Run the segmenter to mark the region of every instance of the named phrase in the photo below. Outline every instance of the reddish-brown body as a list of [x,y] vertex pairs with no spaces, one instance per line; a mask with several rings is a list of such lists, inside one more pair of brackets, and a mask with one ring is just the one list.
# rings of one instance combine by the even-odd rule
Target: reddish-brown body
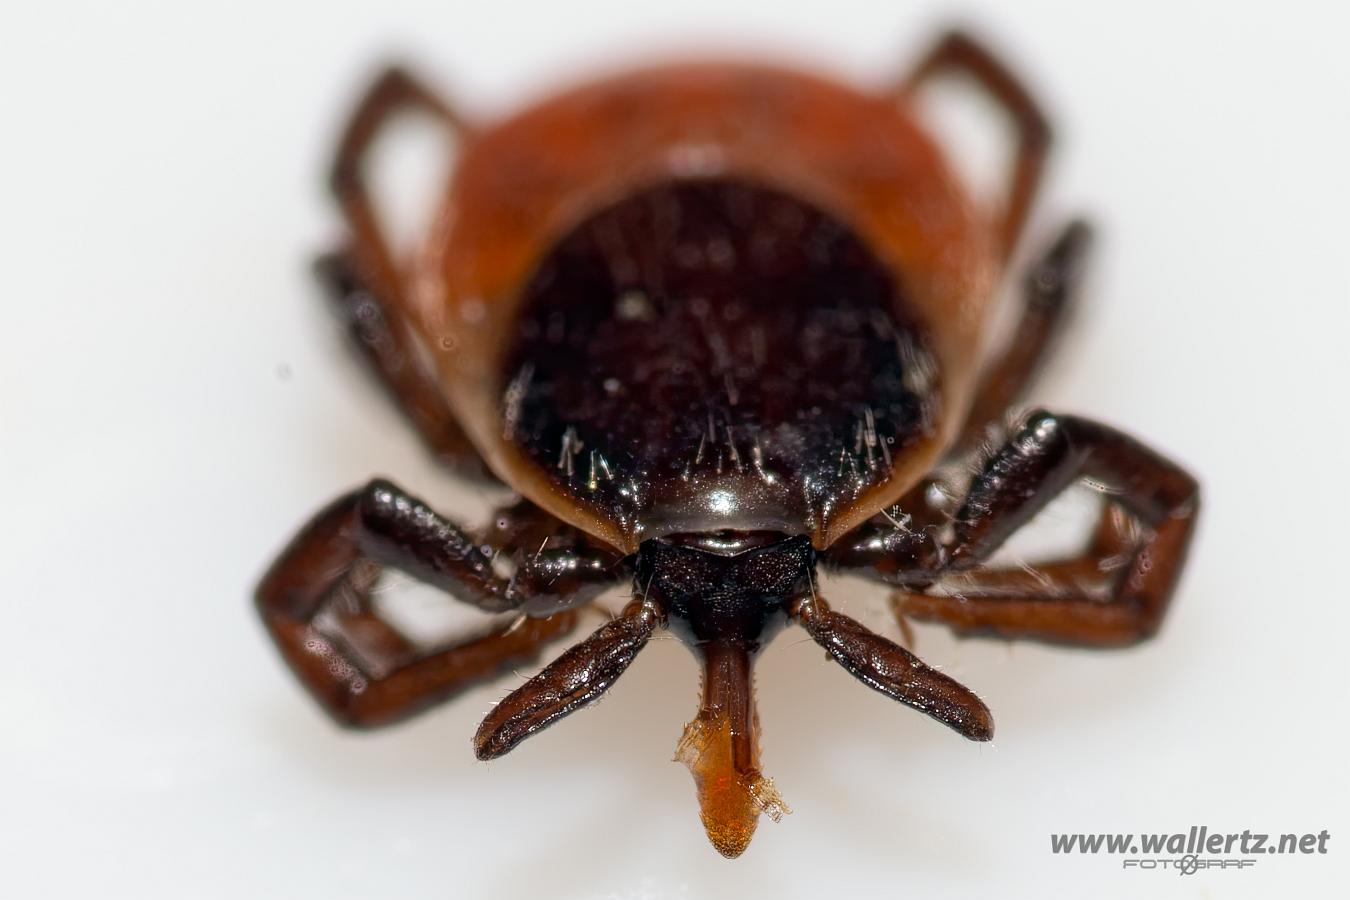
[[[795,622],[862,682],[978,741],[992,738],[992,715],[976,695],[828,605],[817,590],[818,565],[868,575],[893,587],[897,615],[943,622],[963,632],[1096,646],[1128,645],[1157,631],[1181,571],[1198,509],[1198,485],[1183,469],[1116,430],[1080,417],[1032,411],[978,455],[1037,371],[1072,295],[1089,231],[1073,222],[1033,267],[1008,345],[989,353],[985,332],[1002,269],[1018,241],[1038,182],[1049,130],[1028,94],[985,50],[958,33],[939,43],[897,90],[871,94],[793,70],[726,64],[653,68],[578,88],[489,128],[473,128],[407,74],[391,69],[360,105],[340,146],[332,182],[351,230],[350,244],[322,264],[336,304],[373,367],[433,451],[458,468],[492,473],[523,498],[474,535],[382,479],[337,499],[298,535],[258,586],[257,608],[283,655],[309,690],[339,722],[368,728],[406,717],[533,657],[576,624],[578,609],[626,579],[634,597],[620,613],[495,706],[473,739],[477,756],[492,759],[604,693],[659,627],[678,633],[704,663],[703,701],[676,752],[694,775],[708,837],[728,857],[745,850],[762,812],[777,820],[788,808],[761,770],[750,666],[780,628]],[[361,172],[364,153],[391,113],[411,106],[443,122],[461,143],[459,161],[428,239],[406,266],[388,248]],[[1010,112],[1018,138],[1005,196],[986,206],[969,198],[915,115],[914,92],[945,71],[968,74]],[[379,617],[371,593],[383,568],[398,569],[500,618],[483,633],[437,647],[419,647]],[[1101,518],[1084,550],[1063,560],[1000,569],[988,557],[1064,488],[1083,478],[1106,489]],[[929,473],[941,463],[963,461],[973,477],[944,482]],[[493,565],[501,553],[515,561],[509,578]]]
[[905,285],[905,299],[930,334],[939,365],[944,422],[883,482],[829,519],[819,516],[809,529],[821,549],[898,498],[931,468],[962,422],[974,386],[982,335],[1000,259],[997,210],[978,211],[959,186],[934,143],[913,119],[904,98],[863,93],[814,76],[768,67],[706,65],[657,69],[607,80],[560,96],[467,139],[440,218],[416,265],[415,322],[436,363],[457,418],[494,471],[545,510],[631,554],[645,536],[641,521],[625,526],[580,502],[502,437],[502,360],[527,282],[546,253],[588,214],[647,186],[677,179],[728,177],[783,190],[829,212],[852,228]]

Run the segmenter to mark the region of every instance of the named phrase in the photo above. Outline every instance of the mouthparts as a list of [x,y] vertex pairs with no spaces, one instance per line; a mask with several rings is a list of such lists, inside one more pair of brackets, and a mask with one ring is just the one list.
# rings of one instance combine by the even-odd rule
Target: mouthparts
[[755,703],[750,650],[738,641],[710,641],[697,646],[704,663],[702,699],[697,716],[686,726],[673,760],[686,764],[693,776],[700,805],[700,817],[712,845],[725,857],[734,858],[744,852],[754,835],[761,812],[777,822],[790,811],[774,786],[759,768],[758,718]]

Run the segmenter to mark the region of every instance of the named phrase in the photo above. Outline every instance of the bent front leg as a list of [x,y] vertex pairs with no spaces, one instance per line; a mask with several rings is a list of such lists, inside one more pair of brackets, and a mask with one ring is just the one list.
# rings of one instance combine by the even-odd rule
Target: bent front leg
[[[1186,558],[1200,505],[1196,480],[1177,465],[1124,434],[1091,420],[1037,411],[982,468],[954,519],[951,540],[940,543],[930,536],[906,543],[907,567],[883,560],[885,542],[874,538],[873,568],[885,579],[904,588],[897,605],[903,614],[917,619],[944,622],[963,632],[1098,646],[1125,645],[1153,636],[1160,626]],[[983,569],[979,567],[1002,543],[1066,488],[1082,478],[1100,485],[1109,497],[1089,547],[1079,555],[1057,563],[1009,569]],[[860,539],[844,562],[856,566],[865,563]],[[937,584],[954,592],[938,596],[927,591]]]
[[[256,603],[263,622],[291,668],[328,713],[345,725],[373,726],[404,718],[506,668],[533,660],[544,644],[569,632],[575,623],[573,608],[591,600],[626,572],[618,555],[588,547],[546,550],[520,560],[514,577],[506,580],[493,572],[491,558],[457,527],[387,482],[377,481],[338,500],[316,516],[275,562],[256,590]],[[486,612],[519,612],[511,622],[498,622],[476,637],[428,651],[420,650],[379,617],[372,604],[373,590],[384,568],[393,568],[445,590]]]

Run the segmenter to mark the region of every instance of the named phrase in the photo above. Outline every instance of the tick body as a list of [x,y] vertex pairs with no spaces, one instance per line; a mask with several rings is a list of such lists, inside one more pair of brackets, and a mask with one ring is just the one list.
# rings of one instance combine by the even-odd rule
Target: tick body
[[[704,663],[703,702],[676,749],[693,774],[708,837],[728,857],[745,850],[762,812],[776,819],[788,808],[761,768],[750,670],[757,652],[783,627],[801,627],[862,682],[978,741],[992,737],[992,715],[974,693],[827,605],[817,585],[820,567],[868,575],[890,587],[897,614],[979,634],[1096,646],[1128,645],[1157,631],[1184,561],[1198,506],[1197,483],[1179,467],[1118,431],[1086,419],[1036,409],[984,448],[1034,376],[1073,297],[1088,231],[1071,223],[1024,278],[1019,319],[1005,347],[986,346],[992,299],[1026,221],[1050,135],[1028,94],[987,52],[959,33],[943,39],[895,90],[870,94],[808,74],[766,67],[707,64],[645,70],[582,87],[490,127],[473,126],[403,72],[387,72],[358,108],[339,149],[332,182],[350,228],[350,242],[320,266],[335,303],[373,367],[429,446],[450,465],[500,479],[522,497],[475,534],[380,479],[323,509],[273,565],[256,593],[261,617],[293,670],[329,713],[349,726],[392,723],[528,660],[573,629],[580,609],[616,583],[633,585],[628,606],[495,706],[473,740],[479,758],[493,758],[604,693],[659,628],[677,633]],[[412,108],[443,122],[459,142],[459,160],[429,238],[411,261],[392,258],[362,178],[362,155],[391,113]],[[1005,197],[990,211],[971,199],[914,113],[913,96],[934,76],[968,74],[1010,113],[1018,136]],[[377,617],[370,594],[384,568],[395,568],[499,617],[487,632],[440,648],[417,647]],[[1083,478],[1106,489],[1100,521],[1080,555],[1047,564],[1000,569],[985,560],[1063,489]],[[975,473],[955,483],[932,474],[941,467]],[[515,563],[508,577],[492,565],[501,554]]]

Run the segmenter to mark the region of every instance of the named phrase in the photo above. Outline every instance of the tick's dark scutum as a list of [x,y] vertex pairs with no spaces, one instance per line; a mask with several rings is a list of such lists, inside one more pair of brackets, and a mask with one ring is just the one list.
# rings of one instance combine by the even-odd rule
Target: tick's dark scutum
[[505,376],[504,415],[508,437],[577,499],[648,537],[680,531],[765,528],[790,534],[810,532],[834,510],[889,476],[893,456],[929,433],[936,418],[936,370],[921,328],[909,318],[894,276],[846,225],[812,205],[774,189],[736,179],[672,180],[646,188],[589,217],[557,243],[527,285]]

